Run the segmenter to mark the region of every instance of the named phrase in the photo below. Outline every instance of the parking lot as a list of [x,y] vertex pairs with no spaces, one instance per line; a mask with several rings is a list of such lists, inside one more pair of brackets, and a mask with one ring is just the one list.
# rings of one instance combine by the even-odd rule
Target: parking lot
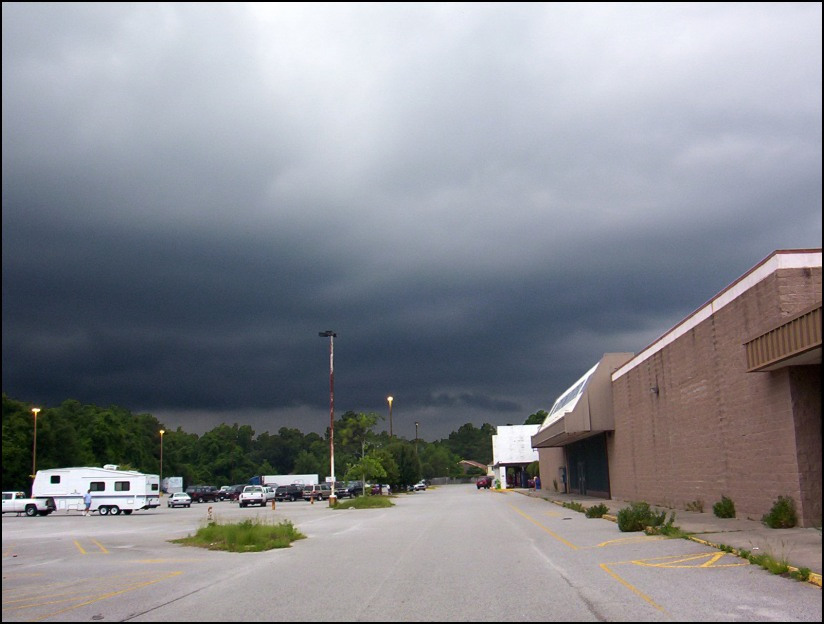
[[[272,507],[240,509],[236,503],[193,504],[192,508],[161,509],[115,517],[56,514],[34,518],[7,516],[3,518],[3,621],[273,621],[445,621],[449,620],[500,621],[667,621],[821,621],[821,589],[776,576],[733,556],[694,542],[619,532],[613,522],[585,517],[538,499],[456,485],[396,496],[394,508],[373,510],[334,510],[327,503],[285,502]],[[287,519],[308,537],[285,549],[261,553],[235,554],[178,546],[168,541],[193,532],[211,516],[212,520],[229,522],[252,517],[275,522]]]

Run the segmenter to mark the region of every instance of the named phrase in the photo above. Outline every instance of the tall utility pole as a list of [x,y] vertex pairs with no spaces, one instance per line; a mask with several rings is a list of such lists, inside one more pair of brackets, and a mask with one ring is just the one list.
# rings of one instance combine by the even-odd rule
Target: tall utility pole
[[388,395],[387,399],[389,406],[389,427],[390,439],[393,435],[392,420],[392,407],[393,397]]
[[31,410],[34,416],[34,424],[33,447],[33,465],[31,478],[34,479],[36,475],[36,452],[37,444],[36,440],[37,436],[37,416],[41,409],[39,408],[32,408]]
[[334,451],[334,345],[334,339],[336,335],[335,331],[328,330],[323,332],[319,332],[319,337],[326,337],[330,338],[330,461],[331,493],[329,497],[329,506],[335,506],[337,502],[337,498],[335,492],[336,477],[335,476]]

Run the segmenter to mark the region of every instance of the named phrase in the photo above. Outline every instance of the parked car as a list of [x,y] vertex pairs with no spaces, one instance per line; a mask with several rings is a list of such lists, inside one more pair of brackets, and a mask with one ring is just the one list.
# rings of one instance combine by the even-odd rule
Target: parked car
[[263,486],[265,496],[265,500],[266,504],[268,504],[275,500],[276,494],[276,487]]
[[276,501],[295,501],[303,498],[303,490],[301,486],[294,484],[278,486],[275,491],[275,497]]
[[[303,487],[303,498],[308,501],[315,500],[323,500],[324,496],[324,492],[322,489],[320,484],[310,484]],[[327,484],[327,489],[325,493],[327,498],[331,491]]]
[[344,498],[351,497],[351,494],[347,486],[344,482],[335,482],[335,496],[338,498]]
[[423,480],[417,483],[413,486],[413,490],[418,491],[426,490],[427,488],[426,482]]
[[176,492],[169,497],[167,501],[167,506],[171,508],[180,506],[189,508],[191,505],[192,499],[188,493],[184,492]]
[[233,501],[237,501],[241,492],[242,492],[246,485],[247,484],[239,484],[231,486],[226,492],[226,500]]
[[264,486],[254,485],[247,485],[241,493],[238,500],[240,507],[245,507],[249,505],[256,505],[265,506],[266,502],[266,495],[264,491]]
[[186,489],[186,493],[190,496],[192,500],[199,503],[208,502],[215,502],[220,500],[219,490],[215,486],[201,485],[196,486],[191,486]]
[[362,482],[358,481],[349,482],[348,487],[349,496],[351,497],[358,496],[362,495],[364,491]]
[[492,477],[487,475],[488,476],[483,476],[477,479],[476,484],[477,490],[482,488],[489,489],[492,485]]

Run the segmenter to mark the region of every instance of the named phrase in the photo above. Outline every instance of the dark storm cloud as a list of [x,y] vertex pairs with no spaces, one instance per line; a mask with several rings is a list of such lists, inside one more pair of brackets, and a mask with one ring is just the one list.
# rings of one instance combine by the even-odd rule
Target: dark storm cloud
[[466,422],[516,423],[545,408],[608,351],[639,351],[775,249],[821,246],[821,5],[469,5],[127,4],[3,3],[3,391],[15,398],[52,406],[67,398],[152,412],[167,424],[199,432],[223,422],[251,423],[258,432],[289,426],[320,432],[328,424],[329,342],[317,332],[335,329],[335,409],[386,412],[391,393],[396,431],[411,438],[410,423],[420,422],[422,438],[443,437]]

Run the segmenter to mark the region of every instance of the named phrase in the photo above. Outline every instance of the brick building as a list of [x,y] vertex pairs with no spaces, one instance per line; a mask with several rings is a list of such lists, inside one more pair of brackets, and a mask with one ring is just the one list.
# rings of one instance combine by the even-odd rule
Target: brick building
[[[760,519],[781,495],[794,499],[801,526],[820,526],[822,517],[821,420],[821,249],[776,251],[680,323],[611,373],[613,429],[590,434],[601,436],[608,464],[609,489],[604,495],[618,500],[637,501],[678,509],[700,500],[708,509],[725,495],[734,502],[738,516]],[[547,446],[564,447],[563,439],[547,442],[543,427],[532,439]],[[566,470],[570,472],[569,451],[564,448]]]

